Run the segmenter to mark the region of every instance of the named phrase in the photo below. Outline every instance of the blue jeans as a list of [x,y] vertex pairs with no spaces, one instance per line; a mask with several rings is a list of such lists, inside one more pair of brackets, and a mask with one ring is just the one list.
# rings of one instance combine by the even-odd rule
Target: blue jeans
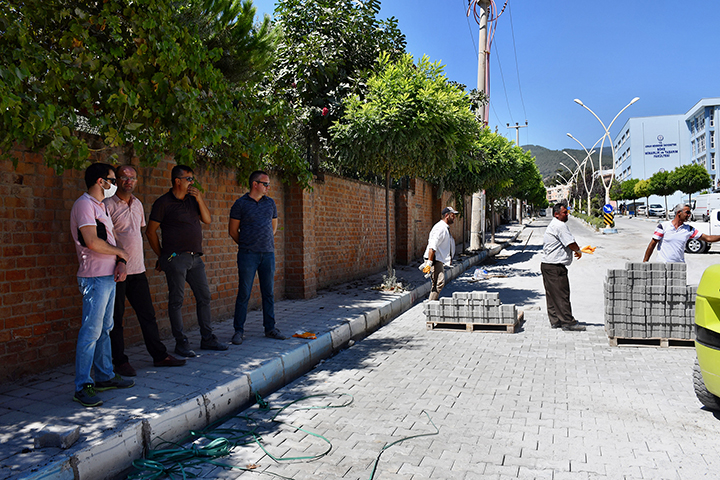
[[116,289],[115,278],[111,275],[99,277],[77,277],[80,290],[83,297],[82,316],[82,324],[78,333],[75,368],[76,372],[75,383],[76,391],[81,390],[84,384],[94,384],[91,374],[91,368],[95,367],[95,377],[98,382],[110,380],[114,377],[113,367],[111,357],[111,347],[109,333],[113,327],[113,312]]
[[185,283],[188,283],[195,297],[198,322],[202,339],[209,340],[213,338],[211,325],[210,294],[204,263],[200,255],[185,252],[177,255],[170,260],[164,255],[160,257],[160,266],[165,273],[169,289],[168,304],[168,312],[172,333],[177,343],[184,343],[187,339],[183,332],[182,308],[184,300]]
[[255,276],[257,272],[261,291],[263,314],[263,325],[266,333],[275,328],[274,302],[274,290],[275,257],[274,252],[255,252],[245,249],[239,249],[237,257],[239,284],[234,315],[234,328],[236,332],[244,333],[244,325],[246,320],[248,304],[250,297]]

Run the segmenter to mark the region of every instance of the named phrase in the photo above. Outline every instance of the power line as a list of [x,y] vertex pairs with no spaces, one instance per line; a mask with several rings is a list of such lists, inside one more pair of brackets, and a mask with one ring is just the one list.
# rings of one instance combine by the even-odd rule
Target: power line
[[521,86],[518,61],[516,48],[516,44],[514,34],[514,30],[513,25],[511,8],[508,8],[508,12],[510,17],[511,35],[512,35],[513,47],[515,58],[516,69],[518,81],[518,85],[521,101],[522,106],[526,121],[527,119],[527,115],[524,103]]
[[[475,53],[475,56],[477,59],[478,55],[478,51],[477,47],[475,43],[475,39],[469,19],[469,16],[466,15],[466,19],[469,31],[473,45]],[[460,0],[460,1],[463,6],[463,10],[465,10],[465,4],[466,0]]]
[[500,72],[503,88],[510,117],[512,123],[515,123],[512,114],[510,107],[506,86],[502,69],[499,55],[497,46],[492,50],[494,50],[498,64],[498,68]]

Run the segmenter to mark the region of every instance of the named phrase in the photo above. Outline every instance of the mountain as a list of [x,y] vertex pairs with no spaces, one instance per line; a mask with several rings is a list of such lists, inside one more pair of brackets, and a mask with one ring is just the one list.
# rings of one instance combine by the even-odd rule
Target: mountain
[[[574,170],[575,166],[574,161],[562,152],[565,151],[574,157],[578,162],[582,163],[586,156],[585,152],[580,149],[551,150],[541,146],[535,145],[526,145],[521,147],[526,151],[530,151],[535,158],[536,163],[543,179],[547,179],[555,175],[558,170],[561,170],[566,178],[570,173],[560,164],[561,162],[570,168]],[[603,169],[609,169],[612,165],[612,148],[608,146],[603,149],[602,159],[603,163]],[[591,156],[597,169],[598,161],[598,152]]]

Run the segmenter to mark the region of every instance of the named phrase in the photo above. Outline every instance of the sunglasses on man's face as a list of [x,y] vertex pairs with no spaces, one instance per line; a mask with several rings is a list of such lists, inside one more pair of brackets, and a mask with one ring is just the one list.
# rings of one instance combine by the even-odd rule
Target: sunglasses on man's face
[[265,187],[269,187],[271,183],[267,182],[256,181],[256,182],[265,186]]
[[115,178],[106,177],[102,179],[114,185],[116,184],[116,178]]

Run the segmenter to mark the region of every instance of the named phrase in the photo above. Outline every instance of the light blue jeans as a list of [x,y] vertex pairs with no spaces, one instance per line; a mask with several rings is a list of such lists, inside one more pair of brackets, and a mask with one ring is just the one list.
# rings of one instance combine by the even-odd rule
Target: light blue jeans
[[114,302],[116,290],[116,284],[112,275],[99,277],[77,277],[80,290],[83,297],[82,318],[82,324],[78,334],[75,368],[76,372],[75,383],[76,391],[81,390],[84,384],[94,384],[91,374],[91,368],[95,367],[95,378],[98,382],[110,380],[114,377],[109,334],[113,327]]

